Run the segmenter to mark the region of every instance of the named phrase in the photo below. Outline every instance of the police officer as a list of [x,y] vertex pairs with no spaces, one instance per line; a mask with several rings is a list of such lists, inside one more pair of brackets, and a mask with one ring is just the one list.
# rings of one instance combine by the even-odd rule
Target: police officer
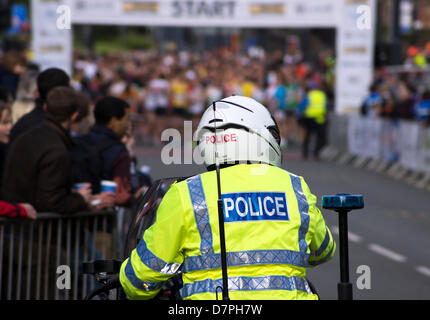
[[317,87],[316,84],[311,81],[308,88],[308,92],[305,98],[299,106],[298,110],[300,122],[304,129],[304,138],[302,148],[302,155],[305,160],[308,156],[310,140],[312,136],[316,136],[315,148],[314,146],[313,155],[318,160],[320,152],[326,141],[326,126],[327,98],[325,92]]
[[120,281],[129,299],[149,299],[155,297],[166,280],[181,271],[184,285],[180,292],[183,299],[215,299],[217,288],[222,285],[219,230],[217,204],[218,197],[215,165],[218,160],[221,167],[220,173],[221,189],[224,212],[229,295],[231,299],[317,299],[305,278],[307,268],[326,262],[334,256],[336,245],[319,209],[316,205],[316,197],[312,194],[303,178],[281,169],[281,156],[279,130],[269,111],[261,104],[250,98],[239,96],[231,96],[218,101],[206,110],[197,129],[198,145],[209,171],[173,184],[164,197],[158,209],[155,223],[145,232],[143,238],[127,260],[123,262],[120,273]]

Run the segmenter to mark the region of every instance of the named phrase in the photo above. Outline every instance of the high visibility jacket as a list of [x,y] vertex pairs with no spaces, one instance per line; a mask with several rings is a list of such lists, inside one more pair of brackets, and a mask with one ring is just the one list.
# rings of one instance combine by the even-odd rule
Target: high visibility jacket
[[326,95],[323,91],[319,90],[311,90],[308,94],[308,98],[309,102],[304,112],[306,118],[313,118],[317,123],[322,124],[325,122],[326,108]]
[[[227,254],[229,293],[230,299],[317,299],[310,289],[305,277],[306,268],[315,266],[332,259],[336,247],[331,234],[324,221],[322,214],[316,206],[316,197],[312,195],[304,179],[277,167],[263,164],[240,164],[221,169],[221,189],[224,208],[226,248]],[[155,223],[147,229],[137,247],[123,263],[120,272],[120,281],[129,299],[149,299],[156,295],[165,281],[181,269],[184,286],[181,290],[182,299],[216,299],[216,288],[222,285],[217,197],[216,171],[210,171],[173,184],[164,197],[158,209]]]

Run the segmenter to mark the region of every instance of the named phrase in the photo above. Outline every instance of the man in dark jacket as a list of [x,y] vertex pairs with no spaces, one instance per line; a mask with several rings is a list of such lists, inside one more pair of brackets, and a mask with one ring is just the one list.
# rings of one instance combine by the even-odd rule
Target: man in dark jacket
[[73,145],[68,130],[73,120],[78,116],[77,109],[77,94],[72,88],[64,87],[54,88],[48,95],[45,110],[46,116],[41,125],[36,126],[21,134],[9,149],[7,157],[2,188],[3,199],[10,202],[21,203],[30,203],[40,212],[54,212],[62,214],[68,214],[87,209],[91,199],[91,189],[89,184],[76,192],[72,192],[71,167],[71,162],[68,149]]
[[131,177],[130,169],[131,163],[131,159],[126,146],[120,141],[130,127],[130,109],[128,104],[124,100],[114,97],[109,96],[103,98],[97,102],[94,109],[95,125],[91,128],[89,136],[92,142],[96,145],[104,144],[108,141],[112,142],[111,146],[107,148],[102,152],[103,164],[103,174],[102,179],[115,181],[117,184],[115,195],[117,205],[128,205],[132,202]]
[[19,135],[42,122],[45,117],[45,113],[43,107],[49,92],[54,88],[60,86],[68,87],[70,83],[70,78],[63,70],[56,68],[51,68],[41,72],[37,78],[37,88],[35,104],[36,104],[35,108],[30,112],[22,117],[16,122],[11,131],[9,145],[11,145]]

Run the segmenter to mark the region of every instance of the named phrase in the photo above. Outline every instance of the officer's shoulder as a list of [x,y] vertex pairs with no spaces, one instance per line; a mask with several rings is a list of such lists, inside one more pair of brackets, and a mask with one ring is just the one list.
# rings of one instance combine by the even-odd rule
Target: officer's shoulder
[[303,177],[294,173],[291,172],[285,169],[277,167],[273,167],[277,174],[283,174],[289,176],[293,179],[303,179]]
[[187,186],[187,185],[191,179],[195,179],[199,177],[201,175],[199,174],[192,176],[181,177],[173,178],[176,180],[172,183],[171,187],[177,187],[179,188]]

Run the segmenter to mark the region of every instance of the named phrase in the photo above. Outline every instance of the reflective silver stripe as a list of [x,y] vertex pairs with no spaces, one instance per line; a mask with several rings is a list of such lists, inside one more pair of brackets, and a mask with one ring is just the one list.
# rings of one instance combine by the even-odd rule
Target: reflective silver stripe
[[309,210],[309,205],[306,197],[302,189],[301,181],[300,177],[294,175],[290,173],[290,176],[297,201],[301,219],[301,224],[299,230],[298,239],[300,252],[307,253],[307,248],[308,248],[306,240],[306,235],[308,231],[309,225],[309,221],[310,217],[308,212]]
[[[255,277],[228,277],[228,287],[229,291],[248,291],[271,290],[285,290],[290,291],[297,290],[302,291],[308,294],[312,293],[308,283],[304,278],[296,277],[294,276],[290,277],[274,275],[269,276]],[[188,283],[184,285],[181,292],[181,296],[184,298],[188,297],[194,294],[207,293],[205,292],[215,293],[218,286],[222,286],[222,279],[218,279],[214,280],[210,279],[206,279],[201,281],[196,281],[192,283]]]
[[176,274],[181,264],[177,263],[168,263],[154,255],[147,247],[146,243],[143,238],[142,238],[137,247],[136,251],[143,264],[144,264],[149,268],[157,272],[164,274]]
[[331,249],[329,253],[321,259],[317,260],[310,260],[309,263],[310,266],[316,266],[321,264],[325,262],[330,259],[331,256],[335,247],[335,243],[333,240]]
[[165,281],[161,282],[157,282],[155,283],[142,281],[142,280],[138,278],[135,272],[131,263],[131,259],[128,259],[128,261],[124,270],[125,270],[125,274],[127,278],[133,286],[137,289],[143,290],[146,291],[151,291],[156,290],[161,288]]
[[[251,251],[227,252],[227,262],[229,267],[247,265],[272,264],[288,264],[300,267],[307,267],[308,263],[309,255],[299,252],[288,250],[253,250]],[[199,256],[194,256],[185,258],[182,272],[196,271],[199,270],[221,268],[221,261],[220,254],[216,253]]]
[[323,241],[318,250],[314,251],[311,252],[311,255],[317,257],[321,255],[326,249],[328,245],[330,242],[330,234],[326,226],[326,232],[325,237]]
[[210,224],[209,214],[205,197],[200,175],[199,175],[186,179],[191,200],[197,226],[201,239],[200,250],[202,254],[209,254],[214,253],[213,249],[212,240],[212,232]]

